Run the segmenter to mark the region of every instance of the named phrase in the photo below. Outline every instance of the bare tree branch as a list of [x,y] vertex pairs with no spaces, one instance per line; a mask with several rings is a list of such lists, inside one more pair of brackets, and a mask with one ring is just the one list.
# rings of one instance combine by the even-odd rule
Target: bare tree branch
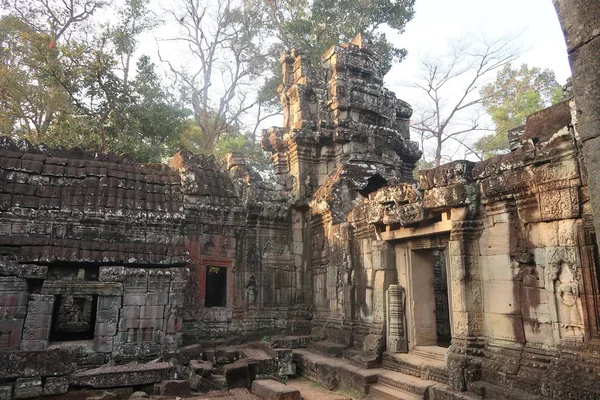
[[435,141],[435,165],[439,166],[443,156],[445,143],[451,139],[459,143],[477,156],[461,137],[468,133],[487,129],[480,126],[479,117],[474,118],[466,124],[465,119],[469,117],[485,99],[478,94],[478,89],[492,73],[513,61],[518,57],[519,53],[514,46],[515,42],[514,38],[506,37],[491,40],[484,38],[471,43],[468,48],[457,42],[453,44],[453,51],[449,57],[442,57],[434,59],[425,58],[420,61],[421,68],[420,79],[414,86],[422,91],[428,104],[411,125],[420,134],[423,145],[425,141],[431,140]]

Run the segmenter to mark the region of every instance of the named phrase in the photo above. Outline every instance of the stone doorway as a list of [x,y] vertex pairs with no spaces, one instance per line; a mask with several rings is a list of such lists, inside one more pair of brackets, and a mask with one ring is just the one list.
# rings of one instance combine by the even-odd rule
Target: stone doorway
[[447,264],[447,253],[446,248],[426,248],[416,249],[403,245],[397,245],[397,263],[400,285],[406,288],[406,315],[408,339],[408,351],[414,350],[423,346],[436,346],[446,348],[450,346],[451,340],[451,315],[449,278]]

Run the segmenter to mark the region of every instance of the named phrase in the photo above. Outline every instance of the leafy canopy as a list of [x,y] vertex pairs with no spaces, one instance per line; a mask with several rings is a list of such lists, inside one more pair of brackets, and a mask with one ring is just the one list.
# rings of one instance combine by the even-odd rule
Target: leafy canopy
[[544,108],[562,101],[562,89],[556,80],[554,72],[548,69],[541,70],[537,67],[530,67],[526,64],[522,64],[519,68],[514,68],[510,65],[504,66],[498,73],[495,81],[484,86],[480,91],[485,109],[491,117],[496,127],[496,133],[485,136],[476,142],[475,146],[477,151],[481,153],[487,158],[508,151],[508,145],[507,132],[524,124],[527,116]]

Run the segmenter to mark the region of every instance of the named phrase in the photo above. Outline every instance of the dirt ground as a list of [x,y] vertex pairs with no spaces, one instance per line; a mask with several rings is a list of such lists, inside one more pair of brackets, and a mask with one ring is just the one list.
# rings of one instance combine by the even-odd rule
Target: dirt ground
[[335,391],[330,391],[311,381],[304,379],[295,379],[287,382],[287,385],[299,390],[304,400],[359,400],[361,397],[356,397],[356,393],[353,393],[341,390]]
[[[334,391],[330,391],[313,382],[303,378],[299,378],[288,381],[287,385],[299,390],[304,400],[358,400],[361,398],[355,393],[342,390]],[[202,400],[206,399],[231,400],[259,400],[261,399],[253,395],[246,389],[232,389],[230,390],[224,390],[214,391],[198,396],[175,397],[165,396],[155,396],[141,397],[132,396],[131,400],[137,399],[141,400],[145,399],[160,400]]]

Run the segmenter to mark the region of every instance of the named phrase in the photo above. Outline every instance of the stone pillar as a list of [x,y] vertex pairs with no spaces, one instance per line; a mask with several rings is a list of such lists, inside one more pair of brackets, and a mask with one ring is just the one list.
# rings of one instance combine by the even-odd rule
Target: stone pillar
[[405,304],[406,295],[403,287],[399,285],[390,285],[386,293],[387,317],[387,341],[386,346],[388,351],[395,353],[408,353],[408,343],[406,327]]
[[20,350],[35,351],[45,350],[48,346],[49,339],[52,322],[52,317],[54,302],[54,296],[50,295],[30,294],[29,299],[27,313],[24,326],[22,340],[20,346]]
[[[577,118],[578,130],[583,143],[584,162],[588,171],[596,171],[600,165],[600,59],[598,55],[600,51],[600,3],[595,0],[553,0],[566,39],[567,49],[573,77],[573,88],[577,111]],[[596,232],[600,232],[600,174],[590,172],[588,179],[590,198],[593,212],[595,216],[594,223]],[[598,235],[599,245],[600,247],[600,235]]]
[[23,326],[28,298],[28,294],[26,288],[26,280],[22,278],[7,276],[0,276],[0,350],[18,349],[20,345]]
[[472,219],[473,210],[466,207],[452,210],[451,218],[452,229],[448,245],[451,297],[452,325],[452,340],[451,351],[448,356],[448,374],[449,384],[459,390],[466,390],[468,383],[479,379],[480,363],[478,359],[470,357],[473,348],[480,347],[483,341],[482,336],[482,284],[478,258],[479,250],[477,239],[480,233],[480,222]]

